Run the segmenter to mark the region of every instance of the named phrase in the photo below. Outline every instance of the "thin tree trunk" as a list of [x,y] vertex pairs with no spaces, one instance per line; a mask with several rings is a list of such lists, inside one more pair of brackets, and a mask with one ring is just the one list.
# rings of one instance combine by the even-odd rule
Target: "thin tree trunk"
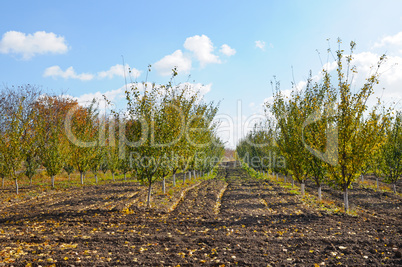
[[376,189],[378,192],[379,188],[379,180],[376,176]]
[[279,180],[278,175],[277,173],[276,175],[276,181],[278,181]]
[[148,188],[147,203],[147,208],[150,208],[151,206],[150,202],[151,200],[151,188],[152,184],[150,182]]
[[112,177],[113,181],[115,181],[115,177],[114,173],[112,173]]
[[[305,195],[305,182],[306,181],[302,180],[301,185],[301,194],[303,198]],[[294,182],[294,180],[292,180],[292,185]]]
[[393,192],[396,194],[397,193],[396,188],[396,182],[394,182],[393,185]]
[[321,183],[318,187],[318,201],[321,202],[322,200],[322,188]]
[[287,178],[285,174],[284,178],[284,182],[286,185],[286,180]]
[[68,179],[70,182],[70,173],[68,173]]
[[193,169],[193,175],[195,180],[197,178],[196,173],[195,169],[194,171]]
[[96,173],[95,174],[95,179],[97,185],[98,183],[98,177]]
[[176,184],[176,177],[174,172],[173,177],[173,185],[175,188]]
[[[293,189],[294,186],[294,180],[292,176],[291,181],[291,185]],[[302,184],[303,186],[303,183]]]
[[84,182],[84,177],[83,172],[80,172],[80,177],[81,183],[83,186]]
[[184,171],[183,176],[183,184],[185,184],[186,177],[186,173]]
[[189,176],[189,180],[191,180],[191,171],[188,172]]
[[165,181],[165,177],[163,177],[162,185],[163,193],[164,195],[166,192],[166,186]]
[[54,174],[52,177],[51,175],[51,181],[53,190],[55,187],[55,179]]
[[126,173],[124,173],[124,180],[126,181],[127,180]]
[[5,177],[2,177],[2,187],[4,190]]
[[344,199],[345,213],[349,210],[349,206],[348,195],[348,188],[346,187],[344,187]]
[[364,177],[362,173],[361,177],[361,181],[364,182]]
[[15,179],[16,192],[17,196],[19,194],[19,190],[18,181],[19,180]]
[[32,186],[32,177],[30,177],[30,186]]

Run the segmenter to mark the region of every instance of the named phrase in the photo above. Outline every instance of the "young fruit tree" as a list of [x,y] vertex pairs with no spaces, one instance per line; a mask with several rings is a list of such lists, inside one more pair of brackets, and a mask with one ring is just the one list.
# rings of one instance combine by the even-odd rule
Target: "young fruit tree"
[[51,184],[52,188],[55,188],[55,176],[59,174],[66,162],[67,154],[68,141],[63,133],[63,125],[65,116],[70,108],[74,107],[76,105],[76,101],[61,97],[51,96],[45,96],[40,97],[36,105],[37,113],[38,114],[37,118],[39,138],[38,145],[39,148],[41,161],[46,170],[47,174],[51,177]]
[[[330,181],[336,186],[343,191],[345,212],[349,210],[348,191],[350,185],[359,177],[363,165],[371,155],[383,136],[385,128],[388,122],[389,111],[380,112],[380,106],[373,107],[371,111],[368,111],[367,99],[373,94],[374,85],[378,83],[378,70],[386,56],[381,56],[373,75],[367,78],[366,81],[360,89],[352,87],[353,74],[357,72],[355,67],[351,65],[355,43],[351,41],[350,46],[350,54],[344,58],[344,52],[340,48],[337,52],[337,86],[328,85],[328,93],[330,97],[335,100],[332,106],[333,110],[333,115],[328,119],[329,124],[333,125],[338,132],[337,138],[328,141],[334,142],[328,146],[336,153],[329,153],[333,157],[327,162],[333,162],[327,164],[328,173]],[[346,74],[343,66],[345,60],[347,67]],[[323,75],[327,75],[326,70]]]
[[303,93],[295,88],[294,89],[290,98],[285,97],[279,90],[279,82],[276,86],[277,91],[274,97],[273,103],[266,103],[267,110],[270,110],[276,119],[277,133],[278,133],[276,142],[281,152],[286,159],[286,166],[289,170],[293,178],[301,184],[301,193],[304,197],[305,187],[305,181],[308,176],[308,170],[307,166],[308,152],[304,147],[303,140],[303,124],[307,117],[305,106],[307,104],[303,100]]
[[387,128],[385,138],[385,143],[381,148],[382,156],[381,160],[383,163],[380,167],[385,177],[384,181],[388,183],[392,184],[393,190],[396,194],[396,183],[402,175],[402,112],[398,111],[392,119],[392,123]]
[[93,148],[97,145],[98,139],[98,129],[99,123],[97,111],[95,107],[96,102],[94,102],[88,107],[83,107],[77,104],[68,111],[65,121],[65,133],[69,141],[69,151],[71,151],[71,161],[74,168],[80,172],[80,178],[81,184],[84,184],[84,178],[85,172],[89,170],[91,166],[91,161],[93,157]]
[[24,172],[22,163],[27,157],[28,152],[32,151],[32,147],[36,145],[35,140],[36,125],[34,122],[36,115],[33,107],[41,92],[36,87],[29,85],[13,88],[3,88],[0,92],[0,153],[2,161],[2,176],[14,180],[17,194],[19,193],[18,179]]

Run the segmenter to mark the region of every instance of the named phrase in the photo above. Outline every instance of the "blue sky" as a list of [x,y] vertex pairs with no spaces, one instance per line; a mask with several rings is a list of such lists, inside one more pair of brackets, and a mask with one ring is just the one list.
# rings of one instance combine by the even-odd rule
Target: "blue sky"
[[[389,58],[383,69],[384,75],[376,93],[387,101],[400,100],[402,89],[402,1],[202,1],[17,1],[2,1],[0,24],[0,82],[2,86],[33,84],[57,93],[62,91],[81,100],[88,100],[94,96],[105,94],[120,103],[124,84],[122,57],[138,76],[138,82],[144,81],[148,63],[153,65],[148,81],[165,84],[170,78],[165,75],[173,64],[178,66],[180,75],[176,79],[176,83],[189,81],[196,86],[205,85],[203,90],[206,101],[221,101],[220,112],[223,123],[221,134],[229,146],[234,146],[237,139],[248,130],[244,123],[251,120],[251,116],[262,112],[261,104],[272,96],[270,82],[274,74],[281,83],[281,89],[290,89],[292,79],[301,86],[310,69],[315,76],[328,61],[326,51],[329,45],[335,50],[338,36],[344,41],[344,50],[352,39],[357,43],[356,57],[360,77],[369,73],[368,66],[375,63],[379,55],[386,52]],[[321,62],[316,49],[321,53]]]

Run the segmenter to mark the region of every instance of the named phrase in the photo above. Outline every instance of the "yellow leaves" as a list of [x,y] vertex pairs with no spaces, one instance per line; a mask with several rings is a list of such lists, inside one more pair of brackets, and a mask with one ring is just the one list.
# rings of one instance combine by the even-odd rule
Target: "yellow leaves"
[[68,244],[64,243],[60,245],[60,247],[62,250],[67,249],[73,249],[77,248],[78,244]]
[[130,209],[127,207],[128,208],[124,208],[122,211],[123,213],[129,215],[130,214],[134,214],[134,211]]
[[66,262],[69,258],[67,256],[63,258]]

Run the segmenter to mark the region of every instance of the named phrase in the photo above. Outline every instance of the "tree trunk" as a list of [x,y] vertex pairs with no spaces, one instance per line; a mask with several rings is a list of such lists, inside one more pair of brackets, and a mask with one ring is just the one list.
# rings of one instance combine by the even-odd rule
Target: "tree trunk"
[[115,177],[114,173],[112,173],[112,177],[113,181],[115,181]]
[[97,185],[98,183],[98,177],[96,173],[95,174],[95,181]]
[[186,173],[184,171],[183,176],[183,184],[185,184],[186,177]]
[[[292,178],[291,185],[293,189],[294,186],[294,180],[292,176],[291,180]],[[302,184],[303,186],[303,183]]]
[[396,188],[396,182],[394,182],[393,185],[393,192],[396,194],[397,193]]
[[284,184],[286,184],[286,178],[287,178],[285,174],[284,179]]
[[55,186],[55,179],[54,174],[52,177],[51,175],[51,181],[52,187],[54,190]]
[[195,180],[197,178],[196,173],[195,169],[194,171],[193,169],[193,175]]
[[279,177],[278,179],[278,174],[276,174],[276,181],[278,181]]
[[4,190],[5,177],[2,177],[2,187]]
[[376,189],[378,192],[379,188],[379,180],[376,176]]
[[30,177],[30,186],[32,186],[32,177]]
[[[301,194],[303,198],[305,195],[305,182],[306,181],[302,180],[301,185]],[[294,181],[292,178],[292,183],[293,185]]]
[[173,175],[173,185],[175,188],[176,184],[176,181],[175,172]]
[[84,183],[84,177],[83,172],[80,172],[80,175],[81,185],[85,184]]
[[348,195],[348,190],[347,186],[345,187],[344,188],[344,201],[345,213],[349,210],[349,206]]
[[151,188],[152,184],[150,182],[148,188],[147,203],[147,208],[150,208],[151,206],[150,202],[151,200]]
[[70,172],[68,175],[68,179],[70,182]]
[[318,201],[321,202],[322,200],[322,190],[321,183],[318,187]]
[[16,192],[17,196],[19,194],[19,190],[18,181],[19,180],[15,179]]
[[127,180],[126,173],[124,173],[124,180],[126,181]]
[[162,185],[162,189],[164,196],[166,192],[166,184],[165,177],[163,177]]
[[191,171],[188,172],[189,178],[190,181],[191,179]]
[[364,177],[362,173],[361,177],[361,181],[364,182]]

